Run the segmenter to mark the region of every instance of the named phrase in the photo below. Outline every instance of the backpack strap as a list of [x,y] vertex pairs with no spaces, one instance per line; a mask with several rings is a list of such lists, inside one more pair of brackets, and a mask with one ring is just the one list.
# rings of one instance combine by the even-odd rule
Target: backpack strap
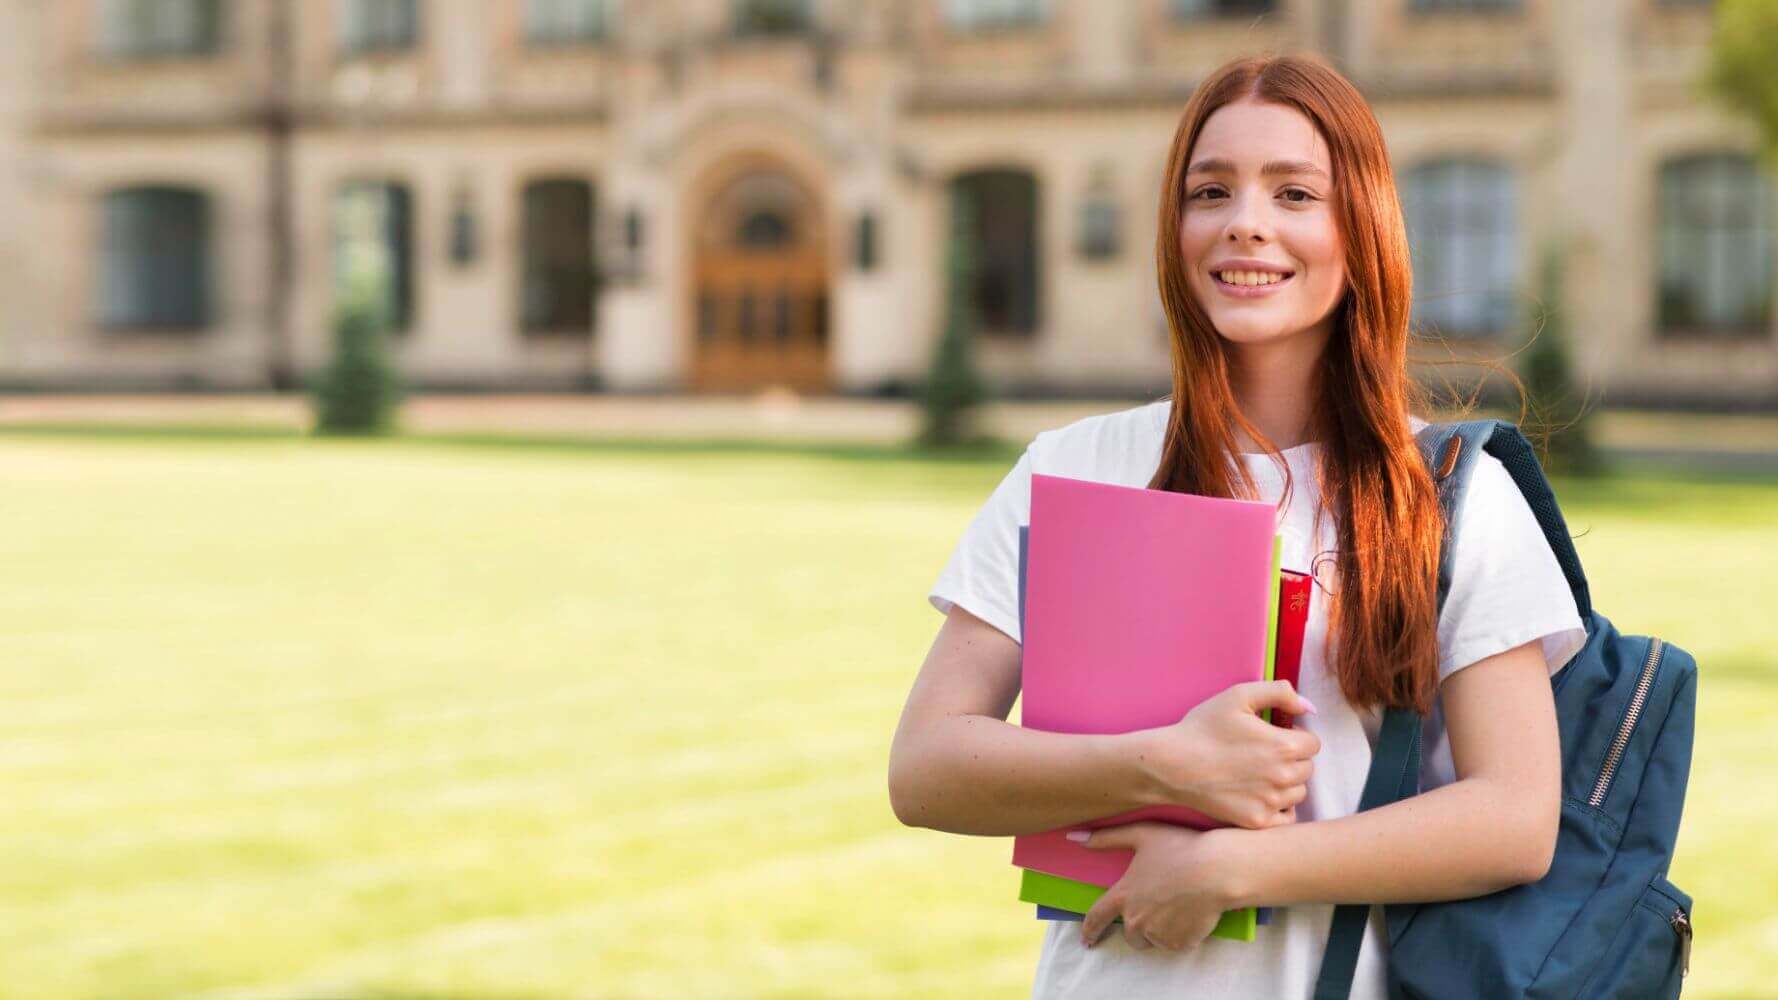
[[[1588,587],[1563,520],[1531,446],[1514,424],[1491,419],[1427,425],[1416,438],[1436,486],[1445,527],[1441,541],[1436,604],[1441,615],[1452,581],[1452,564],[1462,499],[1481,453],[1491,453],[1504,465],[1530,505],[1567,578],[1584,622],[1591,619]],[[1410,709],[1385,709],[1358,812],[1418,794],[1423,718]],[[1347,1000],[1371,904],[1347,904],[1336,906],[1313,1000]]]

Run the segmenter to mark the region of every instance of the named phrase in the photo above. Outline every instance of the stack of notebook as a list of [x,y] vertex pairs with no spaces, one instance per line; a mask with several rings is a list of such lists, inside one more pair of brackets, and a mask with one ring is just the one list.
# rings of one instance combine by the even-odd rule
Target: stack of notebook
[[[1022,725],[1048,731],[1082,733],[1124,732],[1176,723],[1197,704],[1236,683],[1280,677],[1295,683],[1311,589],[1309,576],[1279,567],[1282,539],[1275,531],[1275,507],[1263,502],[1206,497],[1038,474],[1032,476],[1030,525],[1020,528],[1020,612],[1022,639]],[[1065,839],[1067,831],[1155,819],[1203,829],[1226,825],[1181,805],[1134,810],[1076,826],[1015,838],[1013,864],[1024,869],[1019,899],[1037,904],[1040,918],[1078,920],[1127,868],[1132,852],[1088,849]],[[1249,907],[1225,913],[1212,935],[1251,942],[1267,914]]]

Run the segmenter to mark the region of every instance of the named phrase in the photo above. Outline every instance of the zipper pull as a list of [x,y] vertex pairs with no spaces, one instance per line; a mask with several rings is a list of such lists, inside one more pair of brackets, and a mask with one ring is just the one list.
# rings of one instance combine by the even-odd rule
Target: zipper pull
[[1682,971],[1682,980],[1689,972],[1689,961],[1691,950],[1693,933],[1689,918],[1683,909],[1676,909],[1668,920],[1681,941]]

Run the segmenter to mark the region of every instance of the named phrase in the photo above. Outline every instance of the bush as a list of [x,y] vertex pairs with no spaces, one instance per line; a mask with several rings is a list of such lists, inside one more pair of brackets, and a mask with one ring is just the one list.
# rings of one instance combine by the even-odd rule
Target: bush
[[316,419],[315,432],[321,434],[375,435],[393,431],[396,413],[402,394],[399,376],[388,359],[385,345],[386,313],[369,296],[353,296],[339,308],[335,324],[335,348],[332,360],[310,384]]

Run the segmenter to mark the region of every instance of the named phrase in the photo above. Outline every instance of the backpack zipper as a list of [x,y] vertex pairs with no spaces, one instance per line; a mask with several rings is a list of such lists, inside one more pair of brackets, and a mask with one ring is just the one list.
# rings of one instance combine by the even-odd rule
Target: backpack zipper
[[1652,684],[1664,644],[1659,637],[1651,637],[1649,651],[1625,715],[1607,753],[1606,758],[1588,801],[1590,806],[1598,809],[1604,800],[1612,778],[1630,739],[1634,727],[1640,715]]
[[1693,933],[1689,918],[1683,909],[1676,908],[1669,918],[1669,923],[1680,938],[1681,944],[1682,968],[1681,973],[1682,979],[1688,975]]

